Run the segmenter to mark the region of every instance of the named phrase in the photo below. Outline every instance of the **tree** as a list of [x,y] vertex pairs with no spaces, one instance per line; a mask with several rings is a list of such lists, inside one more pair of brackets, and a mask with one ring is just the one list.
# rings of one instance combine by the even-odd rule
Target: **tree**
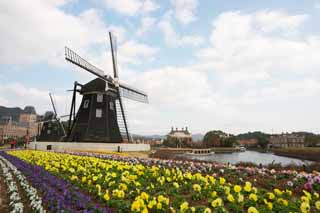
[[227,134],[220,130],[213,130],[206,133],[203,139],[203,145],[207,148],[215,146],[232,146],[235,141],[235,138],[231,139],[227,139],[229,138],[228,134]]
[[231,147],[235,144],[237,143],[236,138],[232,136],[233,137],[222,138],[221,141],[221,145],[224,147]]

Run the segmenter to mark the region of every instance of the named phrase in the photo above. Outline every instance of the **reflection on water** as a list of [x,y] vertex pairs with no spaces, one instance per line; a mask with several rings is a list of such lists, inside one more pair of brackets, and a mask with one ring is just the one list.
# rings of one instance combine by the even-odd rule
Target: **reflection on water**
[[223,153],[214,154],[209,156],[184,156],[191,159],[203,160],[208,161],[214,161],[224,163],[229,163],[227,162],[234,164],[240,162],[252,162],[256,164],[260,164],[266,165],[272,163],[281,163],[282,165],[295,164],[300,165],[304,163],[304,164],[311,163],[311,161],[307,161],[294,158],[279,156],[275,155],[272,153],[261,153],[253,151],[245,151],[245,152]]

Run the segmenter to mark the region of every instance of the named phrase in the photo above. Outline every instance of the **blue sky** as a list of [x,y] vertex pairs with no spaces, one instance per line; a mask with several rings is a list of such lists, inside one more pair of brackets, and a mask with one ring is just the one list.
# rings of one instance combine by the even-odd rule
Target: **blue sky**
[[14,0],[0,2],[0,38],[2,42],[0,53],[0,105],[17,106],[34,105],[40,114],[51,109],[48,97],[48,91],[54,92],[60,114],[67,113],[70,103],[70,94],[65,91],[71,88],[75,80],[85,83],[94,77],[64,61],[64,45],[68,46],[110,74],[111,70],[111,61],[107,34],[110,30],[118,37],[118,58],[120,69],[120,80],[146,91],[150,98],[150,105],[145,105],[127,101],[126,106],[129,116],[131,130],[135,133],[151,134],[168,132],[172,126],[179,127],[188,126],[192,132],[203,133],[211,129],[219,129],[233,133],[261,130],[266,132],[307,131],[319,132],[320,63],[320,28],[317,27],[320,20],[320,0],[298,1],[239,1],[229,0],[221,1],[175,0],[160,1],[152,0],[105,0],[101,1],[57,0],[36,0],[31,2]]

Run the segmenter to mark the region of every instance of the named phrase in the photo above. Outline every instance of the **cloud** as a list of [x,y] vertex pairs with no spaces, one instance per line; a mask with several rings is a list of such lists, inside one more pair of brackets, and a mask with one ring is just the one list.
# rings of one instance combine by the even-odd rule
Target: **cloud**
[[140,63],[153,60],[155,55],[157,54],[158,50],[157,48],[151,47],[147,45],[140,43],[131,40],[122,44],[119,48],[119,61],[120,59],[122,63],[141,64]]
[[318,1],[316,1],[314,5],[315,9],[320,9],[320,2]]
[[44,1],[34,0],[31,11],[29,2],[13,1],[8,2],[4,1],[0,2],[0,7],[6,12],[0,14],[0,40],[7,41],[2,44],[0,64],[19,64],[45,62],[56,64],[63,60],[64,50],[64,46],[67,45],[79,49],[84,49],[94,44],[105,42],[108,30],[101,18],[100,11],[93,9],[89,9],[76,16],[63,12],[59,7],[63,5],[66,1],[59,1],[57,4],[52,1]]
[[[130,40],[124,43],[126,36],[126,31],[123,27],[115,25],[106,25],[102,18],[101,11],[94,9],[88,9],[77,15],[67,14],[59,8],[70,1],[36,1],[31,12],[29,3],[21,3],[20,1],[7,3],[2,1],[0,5],[7,13],[0,13],[0,39],[8,42],[4,42],[0,51],[1,55],[0,64],[30,64],[44,62],[56,66],[68,66],[64,59],[64,46],[67,46],[79,53],[80,55],[96,64],[107,63],[104,57],[109,54],[106,50],[109,46],[108,30],[110,30],[116,35],[121,56],[121,62],[126,64],[131,63],[137,64],[146,57],[152,57],[157,52],[156,48]],[[146,1],[142,4],[151,4]]]
[[[13,83],[1,84],[0,87],[0,92],[2,96],[0,100],[0,105],[3,105],[11,107],[17,107],[23,108],[27,105],[31,105],[36,107],[37,114],[42,114],[47,111],[53,111],[52,106],[49,97],[49,91],[33,87],[29,87],[22,84],[18,82],[11,82]],[[66,113],[69,105],[70,107],[69,101],[71,98],[66,95],[62,94],[55,94],[54,96],[59,116]]]
[[[210,129],[220,129],[235,133],[258,130],[269,132],[273,129],[274,132],[307,130],[312,131],[319,121],[313,117],[318,112],[317,107],[320,102],[316,99],[320,94],[320,76],[318,70],[320,62],[317,58],[320,53],[320,35],[306,33],[302,31],[301,27],[310,17],[306,15],[292,15],[285,11],[259,11],[252,13],[246,13],[237,11],[221,13],[213,22],[209,45],[198,52],[198,60],[191,65],[174,67],[170,66],[160,68],[137,74],[130,78],[132,85],[138,85],[150,95],[150,106],[141,105],[129,106],[129,119],[133,119],[136,132],[156,129],[164,133],[168,132],[171,126],[188,126],[192,132],[204,132]],[[170,22],[162,22],[165,26],[169,26]],[[173,29],[168,27],[168,32]],[[277,20],[276,24],[271,20]]]
[[171,23],[172,23],[172,13],[173,12],[169,11],[163,16],[162,20],[157,24],[164,35],[165,42],[169,45],[172,46],[182,46],[186,45],[197,46],[201,45],[204,41],[205,40],[201,37],[197,35],[179,35],[175,30]]
[[106,8],[114,10],[119,13],[123,15],[132,16],[136,15],[140,13],[147,13],[152,12],[158,9],[159,7],[154,1],[150,0],[119,0],[115,1],[113,0],[105,0],[105,4]]
[[197,18],[195,14],[198,4],[198,0],[172,0],[171,2],[174,8],[175,16],[178,22],[185,25],[195,21]]
[[136,34],[139,36],[141,36],[153,29],[154,26],[156,22],[156,18],[152,17],[143,17],[141,20],[141,24],[139,25],[141,25]]

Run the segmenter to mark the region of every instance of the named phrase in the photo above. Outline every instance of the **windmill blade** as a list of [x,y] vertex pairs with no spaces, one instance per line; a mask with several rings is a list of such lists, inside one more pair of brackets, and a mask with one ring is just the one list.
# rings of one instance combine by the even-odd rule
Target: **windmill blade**
[[70,62],[82,68],[105,81],[112,83],[112,80],[111,76],[105,75],[104,71],[98,68],[87,61],[81,57],[76,53],[67,47],[65,47],[65,59]]
[[148,103],[148,98],[147,94],[142,91],[131,87],[122,83],[118,85],[120,86],[119,87],[120,95],[125,98],[126,98],[140,102],[144,103]]
[[117,58],[117,45],[116,38],[110,31],[109,34],[110,42],[112,58],[113,66],[114,78],[118,78],[119,77],[118,75]]
[[52,94],[50,92],[49,94],[50,98],[53,108],[55,114],[54,115],[54,120],[56,120],[60,126],[63,132],[64,136],[66,136],[66,133],[64,127],[60,121],[60,117],[59,119],[58,117],[55,105]]
[[57,113],[56,108],[54,103],[53,98],[51,93],[49,93],[50,100],[54,111],[54,116],[57,117]]

